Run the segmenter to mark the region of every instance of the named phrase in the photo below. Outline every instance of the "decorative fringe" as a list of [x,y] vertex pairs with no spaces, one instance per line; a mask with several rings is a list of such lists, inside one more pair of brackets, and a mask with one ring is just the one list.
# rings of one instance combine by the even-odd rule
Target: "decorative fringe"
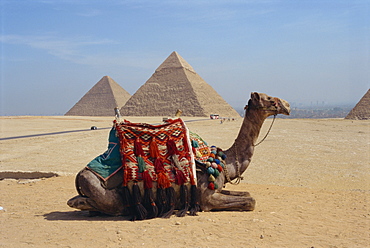
[[173,187],[169,187],[165,189],[167,200],[167,212],[165,212],[162,217],[163,218],[168,218],[174,213],[175,205],[176,196],[175,195],[175,191]]
[[167,203],[167,199],[165,191],[165,189],[158,187],[157,190],[156,204],[158,208],[158,216],[161,217],[162,217],[165,212]]
[[130,192],[128,188],[128,186],[124,186],[119,189],[119,194],[123,202],[123,208],[124,206],[123,214],[127,212],[127,213],[131,213],[131,200],[132,200]]
[[147,212],[147,219],[149,219],[154,218],[158,216],[158,208],[154,200],[154,194],[152,188],[146,188],[144,192],[143,206],[146,208]]
[[181,185],[180,188],[180,202],[181,208],[177,213],[176,215],[179,217],[184,217],[186,214],[188,210],[190,205],[189,204],[189,196],[188,189],[186,185]]
[[140,220],[141,220],[145,219],[147,215],[147,211],[143,205],[141,203],[142,197],[141,199],[141,194],[139,186],[137,184],[135,181],[132,187],[132,193],[133,205],[135,213],[136,218]]
[[196,216],[198,211],[200,211],[200,207],[198,198],[198,194],[196,185],[191,185],[190,190],[190,197],[191,195],[190,204],[189,215],[194,216]]
[[154,218],[158,215],[158,208],[155,203],[154,200],[154,195],[152,189],[153,185],[152,183],[152,179],[147,170],[144,170],[142,177],[143,175],[144,189],[144,194],[143,205],[146,209],[148,213],[147,214],[147,219]]
[[154,138],[153,137],[149,145],[149,149],[150,157],[154,158],[158,158],[160,154],[159,152],[158,145],[156,143]]

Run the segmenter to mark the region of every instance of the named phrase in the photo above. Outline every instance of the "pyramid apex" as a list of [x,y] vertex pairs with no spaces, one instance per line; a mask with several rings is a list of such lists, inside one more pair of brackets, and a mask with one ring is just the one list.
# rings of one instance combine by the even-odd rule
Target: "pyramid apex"
[[163,69],[174,69],[183,68],[195,73],[195,71],[190,64],[185,61],[176,51],[173,51],[166,59],[156,70],[157,73]]

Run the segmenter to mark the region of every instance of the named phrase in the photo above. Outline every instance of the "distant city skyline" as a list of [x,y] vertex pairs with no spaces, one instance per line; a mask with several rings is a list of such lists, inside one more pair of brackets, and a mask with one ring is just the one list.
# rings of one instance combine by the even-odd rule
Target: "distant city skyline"
[[109,76],[132,95],[148,80],[158,66],[174,51],[178,52],[208,84],[212,86],[228,103],[236,109],[245,105],[252,90],[283,98],[293,104],[311,105],[324,103],[328,105],[355,105],[370,87],[370,28],[370,1],[274,1],[244,1],[240,0],[190,1],[113,0],[109,1],[88,0],[1,0],[0,67],[0,115],[63,115],[104,76]]

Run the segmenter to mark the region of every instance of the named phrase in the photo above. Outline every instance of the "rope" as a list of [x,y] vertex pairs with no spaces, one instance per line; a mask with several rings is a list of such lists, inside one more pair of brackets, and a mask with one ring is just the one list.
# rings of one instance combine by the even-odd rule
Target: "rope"
[[276,118],[276,115],[278,114],[275,114],[272,122],[266,134],[262,140],[255,145],[254,144],[255,147],[262,143],[267,137],[273,125]]

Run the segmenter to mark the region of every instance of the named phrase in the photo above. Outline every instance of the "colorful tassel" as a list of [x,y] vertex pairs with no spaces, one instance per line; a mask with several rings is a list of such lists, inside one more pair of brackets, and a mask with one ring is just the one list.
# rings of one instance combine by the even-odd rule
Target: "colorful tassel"
[[124,186],[119,189],[119,194],[122,200],[124,209],[123,214],[126,212],[129,212],[127,213],[131,214],[131,200],[132,200],[130,192],[127,186]]
[[163,189],[167,188],[171,186],[171,183],[168,177],[163,170],[162,172],[160,172],[157,176],[157,180],[158,188],[163,188]]
[[178,155],[179,153],[179,152],[175,143],[172,139],[168,139],[167,144],[166,142],[167,147],[167,151],[169,155]]
[[216,179],[218,177],[220,173],[218,169],[215,169],[213,173],[213,175]]
[[134,152],[136,157],[140,156],[144,156],[144,152],[140,142],[139,138],[137,138],[134,143]]
[[161,217],[162,217],[165,212],[167,203],[167,199],[165,191],[166,190],[162,188],[158,188],[157,190],[156,199],[156,204],[158,208],[158,216]]
[[177,169],[176,168],[175,175],[175,181],[177,185],[184,185],[182,184],[186,183],[187,179],[183,172],[181,170]]
[[154,158],[158,158],[160,154],[158,147],[158,146],[155,141],[155,137],[154,139],[153,137],[149,145],[149,149],[150,157]]
[[167,212],[165,212],[162,216],[162,218],[168,218],[173,214],[175,207],[175,202],[176,198],[175,195],[175,191],[173,187],[169,187],[165,189],[167,200]]
[[139,186],[138,187],[137,182],[135,182],[132,187],[132,195],[133,203],[136,219],[142,220],[146,218],[147,214],[147,210],[145,208],[141,203],[141,194]]
[[207,168],[207,173],[209,174],[213,174],[214,172],[214,168],[210,166],[210,167]]
[[210,182],[214,182],[215,181],[215,177],[211,174],[210,173],[208,180]]
[[215,185],[213,181],[212,181],[208,184],[208,188],[212,190],[216,189],[215,188]]
[[198,197],[198,193],[197,188],[195,184],[192,184],[190,188],[190,204],[189,215],[194,216],[196,216],[198,211],[200,211],[200,207]]
[[147,219],[149,219],[154,218],[158,216],[158,208],[154,200],[154,196],[152,188],[147,188],[146,190],[145,188],[144,195],[143,206],[146,208],[147,212]]
[[199,148],[199,143],[195,140],[191,140],[192,147],[195,148]]
[[154,162],[154,165],[156,174],[160,174],[159,173],[164,171],[164,166],[163,162],[160,158],[156,158]]
[[146,165],[144,159],[140,156],[138,157],[136,157],[138,165],[139,171],[139,172],[143,173],[146,168]]
[[181,185],[180,188],[180,204],[181,208],[177,213],[176,215],[179,217],[181,217],[185,216],[188,210],[190,205],[189,204],[189,196],[188,189],[186,185]]
[[151,189],[152,187],[152,179],[150,175],[148,170],[145,170],[142,175],[143,177],[144,185],[144,189]]

